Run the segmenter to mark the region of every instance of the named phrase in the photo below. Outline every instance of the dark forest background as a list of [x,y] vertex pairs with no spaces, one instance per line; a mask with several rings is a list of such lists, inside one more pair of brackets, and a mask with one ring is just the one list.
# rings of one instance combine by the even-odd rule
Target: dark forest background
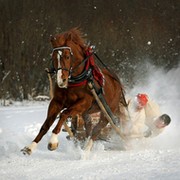
[[[74,27],[80,27],[86,36],[87,42],[96,46],[96,52],[104,62],[119,74],[125,86],[133,86],[136,80],[134,77],[142,64],[148,62],[158,67],[162,67],[168,71],[168,70],[177,66],[180,60],[179,52],[180,48],[180,0],[35,0],[0,0],[0,13],[1,11],[0,21],[0,98],[20,100],[27,99],[34,97],[40,94],[49,95],[49,84],[47,76],[44,69],[50,65],[50,55],[52,50],[49,40],[50,35],[60,33]],[[140,69],[143,76],[143,71],[147,71],[148,67]]]

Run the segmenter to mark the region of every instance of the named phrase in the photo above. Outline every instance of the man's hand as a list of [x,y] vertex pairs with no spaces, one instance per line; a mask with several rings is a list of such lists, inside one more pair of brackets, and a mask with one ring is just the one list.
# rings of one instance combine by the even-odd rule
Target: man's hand
[[149,137],[152,135],[152,131],[149,129],[143,133],[144,137],[148,138]]

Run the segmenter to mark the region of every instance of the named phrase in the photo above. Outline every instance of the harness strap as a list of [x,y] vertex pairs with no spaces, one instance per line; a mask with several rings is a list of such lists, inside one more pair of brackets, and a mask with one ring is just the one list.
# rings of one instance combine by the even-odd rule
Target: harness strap
[[85,66],[84,70],[79,76],[73,77],[74,76],[70,75],[68,82],[68,87],[72,87],[84,85],[87,83],[88,79],[90,79],[92,77],[98,82],[101,87],[103,86],[104,82],[104,78],[102,73],[100,69],[95,65],[95,61],[93,56],[94,54],[95,53],[90,51],[92,50],[90,48],[86,53],[86,58],[77,66],[71,71],[71,75],[78,67],[84,63],[86,63]]
[[111,110],[105,99],[103,95],[102,88],[98,89],[94,83],[93,81],[89,82],[92,84],[92,87],[95,91],[99,99],[103,105],[106,111],[112,120],[115,125],[119,124],[118,123],[118,120],[116,116],[115,117]]
[[86,85],[88,81],[88,78],[89,80],[91,76],[92,78],[92,71],[91,67],[88,67],[86,71],[86,68],[81,75],[80,73],[80,75],[75,77],[71,76],[70,77],[68,81],[68,87],[75,87],[79,86]]
[[[95,52],[94,53],[95,56],[103,66],[111,73],[113,78],[118,82],[120,83],[120,81],[116,74],[114,72],[113,73],[111,69],[109,69],[107,65],[103,63],[103,62]],[[122,103],[127,109],[128,105],[126,101],[125,94],[124,90],[122,88],[122,101],[123,99]]]

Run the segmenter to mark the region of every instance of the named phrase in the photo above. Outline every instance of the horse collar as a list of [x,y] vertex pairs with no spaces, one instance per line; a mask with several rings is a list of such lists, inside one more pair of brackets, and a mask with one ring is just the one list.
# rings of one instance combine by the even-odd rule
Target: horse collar
[[70,75],[68,81],[68,87],[72,87],[85,85],[90,77],[92,76],[92,71],[91,67],[90,67],[88,62],[86,62],[86,65],[84,71],[79,75],[74,77]]

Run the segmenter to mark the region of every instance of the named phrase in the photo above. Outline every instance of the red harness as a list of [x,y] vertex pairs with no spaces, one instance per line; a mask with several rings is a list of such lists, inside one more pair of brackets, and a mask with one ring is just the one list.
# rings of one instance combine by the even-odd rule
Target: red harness
[[87,84],[87,79],[85,80],[81,81],[83,82],[73,83],[68,83],[68,87],[75,87],[82,86]]
[[101,87],[102,87],[104,83],[104,79],[103,75],[101,71],[98,67],[98,66],[95,65],[95,62],[93,54],[91,49],[89,48],[87,52],[86,53],[87,58],[89,55],[89,58],[87,59],[84,72],[82,74],[84,73],[84,77],[82,77],[82,79],[80,81],[76,82],[77,81],[73,82],[69,82],[68,85],[68,87],[76,87],[86,85],[88,81],[86,74],[91,73],[92,73],[93,78],[98,82]]

